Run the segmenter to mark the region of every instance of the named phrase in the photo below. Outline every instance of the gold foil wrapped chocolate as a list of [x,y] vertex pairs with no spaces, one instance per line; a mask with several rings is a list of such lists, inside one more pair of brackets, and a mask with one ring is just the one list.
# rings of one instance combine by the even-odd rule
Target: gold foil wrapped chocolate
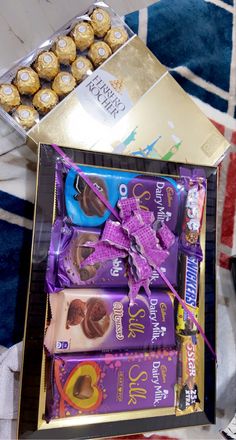
[[31,106],[25,105],[20,105],[14,112],[13,117],[23,128],[27,130],[31,128],[39,119],[39,115],[35,108]]
[[100,8],[96,8],[91,15],[91,22],[94,32],[97,37],[103,37],[107,33],[111,26],[111,19],[109,13],[104,10]]
[[108,58],[109,58],[112,53],[110,47],[104,42],[100,41],[95,43],[90,47],[88,54],[88,56],[92,62],[95,66],[99,66],[101,64]]
[[19,69],[16,75],[15,81],[15,85],[17,86],[19,92],[23,95],[30,95],[34,94],[39,90],[40,86],[40,82],[38,74],[30,67],[24,67],[20,69]]
[[72,74],[76,80],[78,82],[82,81],[85,77],[93,71],[93,66],[91,62],[87,57],[83,56],[80,56],[76,58],[76,60],[72,63],[71,68],[71,70]]
[[7,83],[5,84],[1,84],[0,87],[0,105],[6,112],[10,112],[11,111],[20,104],[20,97],[19,93],[17,89],[13,84]]
[[66,95],[72,91],[75,87],[76,85],[76,81],[72,74],[68,72],[60,72],[54,79],[52,86],[52,89],[56,92],[58,96],[62,96]]
[[35,68],[40,78],[48,80],[51,80],[58,74],[59,70],[59,62],[57,56],[51,51],[45,51],[40,54],[37,59],[35,64]]
[[125,27],[114,27],[109,30],[104,39],[105,42],[109,45],[112,50],[112,52],[114,52],[124,44],[128,39],[128,34],[124,28]]
[[41,89],[34,95],[33,102],[34,107],[40,112],[38,113],[44,114],[48,113],[58,102],[58,97],[54,90],[53,90],[49,88],[45,88]]
[[179,351],[178,358],[180,367],[178,373],[177,394],[177,398],[176,415],[184,415],[200,410],[199,389],[200,382],[199,369],[199,335],[191,336],[185,336],[179,335],[178,338]]
[[54,51],[60,63],[64,64],[68,64],[72,63],[75,59],[76,57],[76,46],[74,41],[71,37],[67,36],[60,36],[56,42],[54,47]]
[[91,46],[94,41],[94,32],[92,27],[88,22],[84,21],[82,21],[77,24],[72,31],[71,34],[74,39],[77,48],[81,51],[83,51]]

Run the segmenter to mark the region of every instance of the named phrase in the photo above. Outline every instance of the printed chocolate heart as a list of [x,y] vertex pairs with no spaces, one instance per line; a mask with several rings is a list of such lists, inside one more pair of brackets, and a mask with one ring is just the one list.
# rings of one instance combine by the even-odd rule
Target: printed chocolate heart
[[101,375],[101,371],[99,366],[96,362],[92,361],[85,361],[79,363],[71,372],[65,383],[63,397],[66,402],[71,406],[82,411],[92,411],[99,407],[102,401],[103,395],[102,390],[99,386],[99,382]]
[[74,386],[73,390],[73,394],[76,398],[84,400],[85,399],[89,399],[92,397],[93,393],[92,380],[91,376],[87,375],[83,375],[85,376],[79,376]]

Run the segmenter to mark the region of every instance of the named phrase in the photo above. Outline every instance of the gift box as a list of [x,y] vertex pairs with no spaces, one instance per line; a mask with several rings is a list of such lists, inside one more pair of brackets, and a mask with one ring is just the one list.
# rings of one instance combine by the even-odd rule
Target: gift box
[[24,136],[28,138],[28,143],[35,148],[39,142],[49,143],[54,142],[58,144],[77,148],[174,161],[190,162],[207,165],[216,165],[223,157],[229,144],[181,88],[173,78],[142,42],[114,12],[103,2],[95,2],[90,8],[71,20],[49,38],[39,47],[18,62],[0,78],[0,114]]
[[[172,340],[163,344],[165,321],[170,331],[170,315],[166,308],[169,294],[164,288],[152,287],[150,299],[142,288],[139,295],[130,296],[130,304],[128,308],[128,286],[116,287],[113,281],[102,290],[86,285],[86,279],[82,286],[64,286],[60,292],[50,293],[48,298],[48,285],[45,281],[51,264],[50,258],[57,258],[51,252],[51,238],[59,219],[62,223],[59,236],[67,233],[69,246],[72,228],[88,228],[84,224],[86,217],[100,220],[100,226],[93,225],[101,244],[107,224],[118,225],[108,208],[96,208],[96,212],[91,212],[88,204],[86,182],[78,182],[78,175],[66,158],[62,158],[51,145],[40,144],[38,152],[37,184],[31,268],[24,342],[24,356],[18,430],[20,438],[100,438],[172,428],[215,423],[215,359],[207,344],[215,347],[215,268],[217,168],[206,166],[185,165],[185,178],[182,170],[183,164],[178,163],[94,152],[65,147],[61,151],[75,163],[99,192],[108,197],[104,199],[115,209],[119,206],[123,216],[131,198],[119,197],[113,185],[111,195],[106,189],[106,184],[110,185],[109,177],[115,172],[120,179],[120,184],[133,182],[146,185],[151,195],[150,183],[170,182],[162,188],[169,196],[169,204],[177,197],[175,208],[178,214],[176,223],[172,224],[173,232],[168,226],[169,216],[163,216],[161,229],[149,204],[145,205],[138,212],[139,203],[135,197],[130,201],[138,203],[132,208],[141,223],[136,234],[144,227],[148,235],[150,223],[162,247],[161,253],[168,255],[176,240],[167,243],[174,233],[178,240],[178,265],[176,290],[185,301],[184,306],[175,299],[175,307],[177,343]],[[127,317],[122,318],[121,308],[125,314],[131,312],[131,331],[144,328],[140,325],[145,321],[146,326],[156,320],[152,329],[157,329],[151,335],[162,339],[162,343],[146,345],[145,340],[149,333],[144,333],[142,347],[137,340],[133,345],[127,337],[124,348],[117,343],[110,351],[111,341],[127,336]],[[47,331],[57,325],[52,349],[44,338]],[[78,224],[73,223],[71,206],[72,198],[81,214]],[[159,308],[155,299],[158,292],[166,295]],[[89,250],[84,256],[90,264],[96,253]],[[201,223],[197,224],[196,197],[201,214]],[[199,179],[188,187],[188,174]],[[80,271],[81,241],[77,248],[80,259],[75,263]],[[133,262],[123,254],[124,260],[131,269]],[[95,243],[89,241],[81,246],[89,249]],[[187,231],[191,241],[187,242],[182,234]],[[160,192],[154,192],[155,201],[160,200]],[[199,332],[199,324],[203,330],[207,343]],[[55,242],[61,255],[60,241],[55,238]],[[131,253],[135,259],[135,247],[132,241]],[[52,301],[59,307],[57,318]],[[197,241],[190,224],[199,234]],[[58,260],[55,260],[54,271],[58,272]],[[131,227],[123,219],[123,227]],[[163,235],[163,225],[169,230]],[[65,334],[70,335],[66,341]],[[114,307],[115,294],[117,300]]]

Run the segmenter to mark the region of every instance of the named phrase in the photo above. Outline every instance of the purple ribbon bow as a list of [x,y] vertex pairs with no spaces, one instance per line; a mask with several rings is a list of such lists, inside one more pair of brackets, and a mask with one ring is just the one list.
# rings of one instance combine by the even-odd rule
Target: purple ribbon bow
[[175,241],[175,236],[164,223],[156,232],[152,226],[155,220],[152,212],[146,211],[140,208],[139,201],[135,198],[128,198],[123,200],[119,200],[117,204],[119,211],[120,222],[117,221],[107,220],[101,237],[98,242],[87,242],[84,246],[94,248],[94,252],[87,258],[83,261],[82,266],[100,263],[118,258],[127,258],[127,272],[129,291],[130,304],[132,305],[142,286],[150,297],[151,292],[149,287],[153,271],[160,267],[169,255],[168,249],[172,246]]

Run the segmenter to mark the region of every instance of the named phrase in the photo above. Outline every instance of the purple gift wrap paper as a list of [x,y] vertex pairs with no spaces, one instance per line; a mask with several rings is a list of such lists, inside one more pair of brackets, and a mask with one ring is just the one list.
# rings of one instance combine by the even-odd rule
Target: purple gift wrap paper
[[153,291],[150,299],[143,295],[138,295],[135,300],[134,305],[130,306],[127,292],[92,289],[69,289],[60,292],[56,295],[50,294],[50,303],[52,318],[45,337],[45,345],[50,353],[58,353],[106,350],[135,349],[139,348],[174,347],[175,341],[174,299],[172,295],[166,292]]
[[[65,288],[83,287],[106,288],[127,286],[128,284],[126,273],[126,260],[119,258],[100,264],[97,264],[81,268],[81,264],[86,257],[94,250],[90,247],[84,247],[85,242],[97,242],[102,232],[98,229],[92,228],[82,228],[66,224],[58,218],[53,225],[52,230],[46,277],[46,284],[45,288],[46,292],[57,292]],[[161,269],[172,285],[176,286],[177,280],[178,243],[178,238],[169,250],[170,254],[162,264]],[[154,269],[151,279],[150,286],[163,288],[167,287],[163,280]]]
[[85,414],[108,413],[156,408],[173,407],[175,403],[175,392],[177,356],[176,351],[150,351],[146,352],[108,353],[91,356],[77,355],[65,355],[53,357],[51,365],[51,379],[47,395],[47,419],[60,418]]

